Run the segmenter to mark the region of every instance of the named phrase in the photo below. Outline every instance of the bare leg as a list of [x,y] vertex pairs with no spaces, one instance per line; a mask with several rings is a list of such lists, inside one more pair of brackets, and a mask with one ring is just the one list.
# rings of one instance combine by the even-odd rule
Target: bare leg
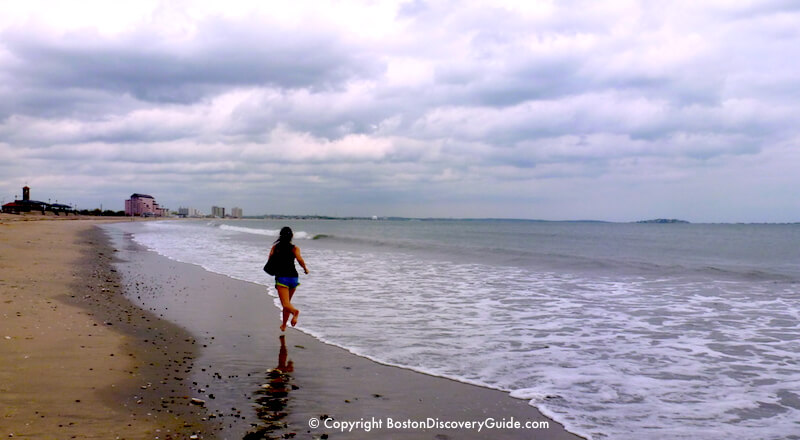
[[297,321],[297,316],[299,312],[290,302],[292,294],[294,289],[291,289],[291,294],[287,287],[280,286],[276,286],[278,293],[279,298],[283,307],[283,318],[282,323],[280,327],[282,331],[285,331],[287,322],[290,315],[294,315],[292,322],[293,327]]
[[[291,325],[294,327],[297,323],[299,314],[299,310],[295,309],[294,314],[294,316],[291,321]],[[289,289],[289,299],[291,300],[295,292],[296,288],[296,287]]]
[[284,308],[282,310],[282,323],[280,327],[282,331],[285,331],[288,322],[291,315],[291,313],[288,309]]

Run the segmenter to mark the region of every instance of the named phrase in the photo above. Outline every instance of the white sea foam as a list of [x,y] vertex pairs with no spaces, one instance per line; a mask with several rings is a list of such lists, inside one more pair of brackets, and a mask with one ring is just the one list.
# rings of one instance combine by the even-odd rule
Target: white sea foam
[[[657,438],[686,439],[717,439],[738,438],[785,439],[798,430],[800,375],[797,354],[800,350],[800,307],[794,287],[765,282],[694,280],[677,277],[591,276],[442,260],[434,261],[403,247],[392,251],[346,250],[317,246],[303,249],[313,275],[303,278],[302,292],[294,301],[304,312],[301,329],[319,338],[375,360],[511,392],[512,396],[526,400],[579,434],[595,439],[639,439],[644,434]],[[135,237],[138,242],[166,256],[239,279],[270,285],[270,281],[260,270],[275,234],[223,224],[218,229],[199,224],[154,223]],[[241,233],[266,236],[260,240],[236,238]]]
[[[278,237],[281,229],[265,229],[251,228],[232,225],[222,224],[218,227],[223,230],[230,231],[240,232],[242,233],[260,235],[274,237]],[[308,233],[301,231],[294,232],[294,239],[305,239],[309,238]]]

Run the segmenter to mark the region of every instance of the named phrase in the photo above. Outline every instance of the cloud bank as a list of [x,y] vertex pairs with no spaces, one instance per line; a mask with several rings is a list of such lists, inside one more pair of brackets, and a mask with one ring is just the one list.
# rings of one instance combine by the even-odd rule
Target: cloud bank
[[266,7],[260,2],[234,2],[218,8],[214,3],[141,2],[116,9],[102,3],[82,3],[78,9],[50,1],[0,5],[0,196],[9,202],[26,182],[38,198],[117,209],[131,192],[148,192],[169,208],[192,206],[208,212],[211,205],[242,206],[247,214],[263,213],[632,220],[656,217],[680,217],[695,221],[799,221],[797,196],[800,130],[794,121],[800,109],[800,8],[792,2],[672,2],[662,5],[644,1],[408,2],[308,2]]

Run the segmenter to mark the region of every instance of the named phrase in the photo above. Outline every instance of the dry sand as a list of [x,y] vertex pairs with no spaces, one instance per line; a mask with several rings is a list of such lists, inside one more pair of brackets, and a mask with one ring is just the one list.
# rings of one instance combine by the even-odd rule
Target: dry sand
[[[145,313],[128,302],[119,294],[117,277],[110,265],[113,251],[105,246],[103,232],[94,227],[96,220],[65,221],[76,217],[26,216],[1,215],[0,221],[0,436],[10,438],[53,439],[57,438],[116,439],[188,438],[201,415],[187,404],[171,404],[170,400],[181,400],[188,395],[187,387],[178,381],[165,379],[164,371],[176,362],[186,363],[193,353],[190,336],[174,326]],[[150,348],[143,340],[164,342],[170,350]]]

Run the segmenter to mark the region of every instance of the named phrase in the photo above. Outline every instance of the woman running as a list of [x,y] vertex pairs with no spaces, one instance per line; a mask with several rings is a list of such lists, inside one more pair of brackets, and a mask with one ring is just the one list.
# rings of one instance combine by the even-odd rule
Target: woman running
[[299,283],[299,276],[294,263],[296,259],[307,275],[309,272],[301,255],[299,247],[292,244],[293,232],[288,226],[281,229],[278,240],[276,240],[270,252],[270,258],[276,258],[275,285],[283,308],[281,330],[285,331],[290,316],[292,316],[291,325],[296,326],[299,314],[299,310],[291,304],[291,300]]

